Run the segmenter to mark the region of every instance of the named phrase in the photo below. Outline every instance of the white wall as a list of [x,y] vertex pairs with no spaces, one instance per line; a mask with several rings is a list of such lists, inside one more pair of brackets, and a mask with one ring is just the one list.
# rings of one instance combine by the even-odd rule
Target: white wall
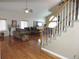
[[54,40],[52,39],[50,43],[46,46],[45,44],[44,48],[45,48],[52,51],[53,52],[55,52],[70,59],[74,59],[74,54],[76,57],[75,59],[79,59],[79,22],[75,22],[75,24],[73,28],[68,28],[67,32],[62,33],[62,35],[56,38],[58,39]]

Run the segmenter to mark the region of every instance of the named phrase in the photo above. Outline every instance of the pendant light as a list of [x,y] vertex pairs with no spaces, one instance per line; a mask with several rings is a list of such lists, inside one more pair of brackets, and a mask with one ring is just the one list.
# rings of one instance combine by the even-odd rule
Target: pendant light
[[31,2],[26,0],[26,7],[24,11],[26,12],[24,13],[32,13],[32,9],[28,8],[31,6],[29,5],[29,7],[27,7],[27,3],[28,4],[31,4],[29,3]]

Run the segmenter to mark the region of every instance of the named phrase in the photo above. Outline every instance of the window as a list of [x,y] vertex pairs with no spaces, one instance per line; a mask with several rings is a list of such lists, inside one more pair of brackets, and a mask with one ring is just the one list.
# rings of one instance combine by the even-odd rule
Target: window
[[6,20],[0,20],[0,32],[8,30],[7,29],[7,25]]
[[36,24],[37,27],[39,27],[43,26],[43,23],[38,21]]
[[57,21],[59,19],[57,17],[53,16],[51,16],[49,20],[50,21]]
[[38,22],[38,26],[42,26],[43,24],[40,22]]
[[23,29],[26,27],[28,27],[28,25],[27,21],[21,21],[21,23],[20,28]]
[[50,28],[55,28],[56,27],[58,23],[56,22],[50,22],[48,26]]
[[58,24],[57,20],[58,22],[58,18],[54,16],[53,16],[48,20],[51,21],[48,26],[50,28],[55,28]]

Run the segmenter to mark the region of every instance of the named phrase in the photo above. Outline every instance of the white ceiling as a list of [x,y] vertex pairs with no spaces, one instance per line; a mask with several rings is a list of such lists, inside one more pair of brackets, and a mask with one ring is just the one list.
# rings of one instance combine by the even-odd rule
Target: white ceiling
[[[41,18],[43,18],[49,14],[51,12],[47,11],[52,7],[59,3],[61,0],[27,0],[27,6],[26,4],[26,0],[0,0],[0,14],[1,12],[0,17],[2,13],[2,16],[6,16],[7,17],[5,14],[7,13],[10,15],[15,14],[17,14],[17,16],[22,16],[23,17],[24,16],[30,18],[38,18],[36,19]],[[24,13],[24,9],[27,7],[33,9],[33,13],[28,15]],[[21,14],[22,14],[23,15],[21,15]],[[3,13],[4,13],[4,14],[3,14]]]

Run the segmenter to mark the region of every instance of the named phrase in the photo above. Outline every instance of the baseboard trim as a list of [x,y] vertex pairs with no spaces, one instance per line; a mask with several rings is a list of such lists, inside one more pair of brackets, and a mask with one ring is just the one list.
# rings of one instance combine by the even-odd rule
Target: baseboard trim
[[51,55],[54,55],[60,58],[61,59],[70,59],[68,58],[67,58],[58,54],[51,51],[44,48],[42,48],[40,49],[46,52]]

